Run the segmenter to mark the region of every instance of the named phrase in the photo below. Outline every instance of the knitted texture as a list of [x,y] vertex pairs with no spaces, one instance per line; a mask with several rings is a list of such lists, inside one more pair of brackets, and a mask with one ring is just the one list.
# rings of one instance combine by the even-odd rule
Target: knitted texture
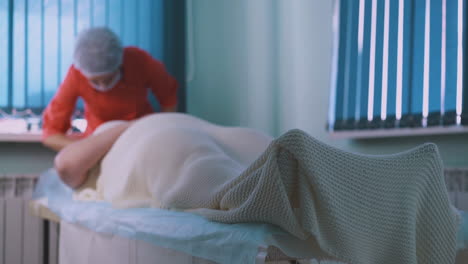
[[411,150],[398,154],[377,156],[356,154],[343,151],[327,145],[309,136],[305,132],[298,130],[291,130],[271,143],[265,152],[242,174],[224,185],[212,198],[211,204],[217,204],[219,208],[191,210],[214,221],[228,223],[251,222],[268,222],[279,226],[295,236],[304,239],[313,236],[317,242],[317,246],[328,255],[347,263],[371,264],[454,263],[456,248],[457,217],[450,206],[442,171],[442,162],[435,144],[425,144]]

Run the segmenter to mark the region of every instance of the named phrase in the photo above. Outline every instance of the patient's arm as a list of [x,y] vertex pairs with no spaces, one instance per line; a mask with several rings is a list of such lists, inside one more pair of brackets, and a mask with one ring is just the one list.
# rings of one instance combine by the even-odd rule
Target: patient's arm
[[57,154],[54,161],[55,167],[59,175],[63,182],[72,188],[77,188],[86,181],[88,170],[92,168],[109,150],[117,139],[131,123],[124,123],[116,126],[84,139],[77,141],[66,146]]
[[47,137],[43,142],[43,144],[47,147],[52,149],[56,151],[60,151],[62,149],[66,146],[80,139],[78,138],[74,138],[64,134],[57,134]]

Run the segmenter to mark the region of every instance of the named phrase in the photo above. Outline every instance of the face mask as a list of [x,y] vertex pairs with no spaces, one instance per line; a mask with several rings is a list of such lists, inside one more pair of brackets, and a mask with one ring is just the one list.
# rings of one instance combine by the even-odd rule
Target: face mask
[[119,71],[108,85],[98,85],[92,82],[90,82],[91,86],[98,91],[102,92],[106,92],[112,89],[117,83],[121,78],[121,72]]

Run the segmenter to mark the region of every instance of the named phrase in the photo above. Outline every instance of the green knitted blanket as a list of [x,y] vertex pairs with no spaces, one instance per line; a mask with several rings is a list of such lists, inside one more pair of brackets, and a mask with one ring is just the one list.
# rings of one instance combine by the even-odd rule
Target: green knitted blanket
[[224,185],[212,198],[215,203],[219,205],[219,209],[197,209],[192,211],[215,221],[227,223],[250,222],[268,222],[279,226],[290,233],[302,239],[315,240],[310,249],[350,264],[367,264],[454,263],[456,251],[456,236],[458,219],[450,205],[444,181],[442,162],[435,144],[425,144],[400,154],[375,156],[358,154],[346,152],[327,145],[309,136],[305,132],[298,130],[291,130],[271,143],[267,150],[241,175]]

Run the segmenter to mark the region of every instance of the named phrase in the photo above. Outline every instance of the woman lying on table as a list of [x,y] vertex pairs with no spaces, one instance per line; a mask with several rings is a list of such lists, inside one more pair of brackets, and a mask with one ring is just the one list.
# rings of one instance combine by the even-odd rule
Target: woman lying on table
[[346,152],[322,143],[301,130],[292,130],[275,139],[252,129],[217,126],[185,114],[154,114],[132,122],[111,122],[103,125],[90,137],[67,146],[56,156],[55,165],[62,180],[72,188],[79,188],[76,197],[81,200],[104,200],[119,208],[148,207],[188,211],[199,214],[211,220],[225,223],[266,222],[277,226],[309,244],[311,252],[319,252],[347,263],[408,263],[454,263],[457,245],[457,232],[464,234],[460,224],[461,216],[450,204],[443,176],[443,164],[436,146],[432,144],[425,144],[398,154],[373,156]]

